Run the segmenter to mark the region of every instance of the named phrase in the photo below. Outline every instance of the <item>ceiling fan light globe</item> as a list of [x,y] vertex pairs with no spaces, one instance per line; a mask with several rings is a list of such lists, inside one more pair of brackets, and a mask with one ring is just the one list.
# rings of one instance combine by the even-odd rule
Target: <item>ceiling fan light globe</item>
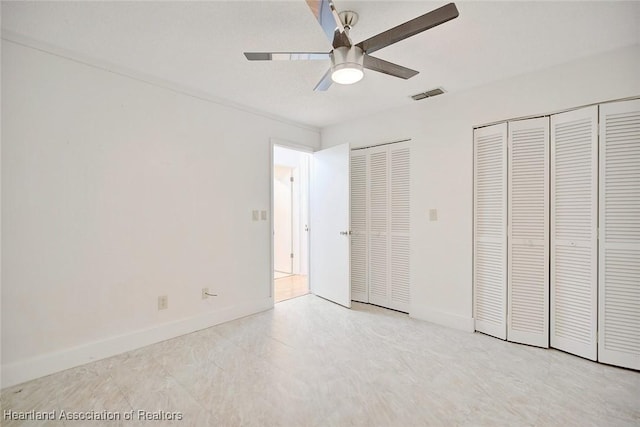
[[361,65],[357,64],[341,64],[333,67],[331,78],[336,83],[346,85],[353,84],[359,82],[364,77],[364,73]]

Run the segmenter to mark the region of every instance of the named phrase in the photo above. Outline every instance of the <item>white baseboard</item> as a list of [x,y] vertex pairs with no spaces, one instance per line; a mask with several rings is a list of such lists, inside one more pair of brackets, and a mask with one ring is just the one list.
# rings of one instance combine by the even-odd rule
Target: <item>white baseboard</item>
[[171,322],[94,342],[87,343],[68,349],[46,354],[22,361],[2,365],[1,387],[4,388],[98,360],[119,354],[229,321],[273,308],[273,300],[269,298],[263,298],[249,301],[213,312],[209,312],[192,317]]
[[409,315],[413,318],[423,320],[440,325],[467,332],[474,332],[475,329],[474,324],[474,319],[470,317],[461,316],[441,311],[425,306],[412,306]]

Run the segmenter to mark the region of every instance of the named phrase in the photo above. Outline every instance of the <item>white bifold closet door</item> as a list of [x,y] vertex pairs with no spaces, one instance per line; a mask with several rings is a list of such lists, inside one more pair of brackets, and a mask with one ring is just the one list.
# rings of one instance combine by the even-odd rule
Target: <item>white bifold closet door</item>
[[602,362],[640,370],[640,100],[600,105],[600,185],[599,200],[600,218],[599,261],[599,322],[598,359]]
[[405,312],[409,312],[410,296],[410,150],[408,142],[404,142],[351,151],[351,255],[352,299],[356,301],[367,302]]
[[368,262],[367,258],[368,248],[368,229],[367,220],[368,198],[368,156],[365,150],[351,150],[351,170],[350,175],[351,189],[350,203],[351,214],[350,218],[351,224],[350,228],[351,232],[351,292],[352,300],[367,303],[369,302],[368,272]]
[[592,360],[597,359],[597,223],[598,141],[597,137],[598,107],[594,106],[551,116],[552,149],[551,166],[551,327],[550,335],[551,346]]
[[509,133],[508,202],[508,278],[507,285],[508,293],[507,340],[542,347],[549,347],[549,335],[549,117],[508,122]]
[[367,149],[369,178],[367,199],[368,203],[369,232],[368,247],[369,302],[404,312],[409,312],[410,296],[409,260],[410,254],[409,216],[410,210],[410,147],[406,142],[386,145]]
[[473,282],[474,292],[474,317],[476,330],[506,340],[507,295],[507,123],[474,129],[474,278]]
[[389,177],[390,187],[390,219],[389,230],[390,240],[389,255],[390,275],[389,279],[390,291],[389,308],[409,313],[410,303],[410,151],[409,142],[392,144],[388,146],[389,150],[390,173]]
[[386,307],[390,297],[389,280],[389,253],[388,249],[389,241],[389,204],[388,199],[389,187],[388,179],[389,161],[388,150],[386,146],[367,148],[369,160],[369,181],[368,208],[369,225],[368,254],[369,282],[369,302]]

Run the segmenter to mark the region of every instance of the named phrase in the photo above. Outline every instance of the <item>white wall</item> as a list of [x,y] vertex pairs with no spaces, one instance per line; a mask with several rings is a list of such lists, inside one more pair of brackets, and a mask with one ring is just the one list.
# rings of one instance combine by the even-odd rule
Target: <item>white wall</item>
[[[252,209],[268,210],[270,205],[270,138],[278,138],[317,148],[320,132],[220,105],[9,42],[2,43],[2,386],[6,386],[272,307],[270,252],[270,221],[252,222]],[[168,295],[169,309],[157,311],[157,296]],[[216,298],[200,299],[203,286],[220,295]]]
[[293,252],[293,221],[295,214],[293,207],[292,184],[290,180],[293,175],[293,169],[289,167],[275,164],[274,169],[273,196],[273,214],[274,231],[273,235],[274,247],[273,251],[274,263],[274,271],[284,273],[293,273],[293,262],[291,255]]
[[[522,116],[548,113],[563,109],[620,98],[640,95],[640,45],[592,57],[458,93],[446,94],[436,98],[415,102],[409,99],[407,107],[322,129],[322,148],[348,142],[357,147],[412,137],[411,147],[412,204],[411,283],[412,301],[410,314],[415,317],[466,330],[473,330],[472,309],[472,217],[473,195],[472,177],[473,159],[472,134],[473,126]],[[438,222],[428,222],[428,211],[431,207],[438,209]]]

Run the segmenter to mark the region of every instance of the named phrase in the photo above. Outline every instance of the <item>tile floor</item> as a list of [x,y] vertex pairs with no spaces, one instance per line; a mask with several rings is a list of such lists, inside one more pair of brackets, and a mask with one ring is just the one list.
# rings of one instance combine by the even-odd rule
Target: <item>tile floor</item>
[[[640,373],[595,363],[560,352],[509,343],[480,334],[466,333],[412,319],[401,313],[356,303],[351,311],[311,295],[279,303],[275,309],[2,390],[2,410],[26,411],[30,410],[113,411],[180,411],[182,421],[50,422],[41,425],[97,426],[102,425],[269,426],[640,426]],[[4,420],[2,426],[39,424]]]

